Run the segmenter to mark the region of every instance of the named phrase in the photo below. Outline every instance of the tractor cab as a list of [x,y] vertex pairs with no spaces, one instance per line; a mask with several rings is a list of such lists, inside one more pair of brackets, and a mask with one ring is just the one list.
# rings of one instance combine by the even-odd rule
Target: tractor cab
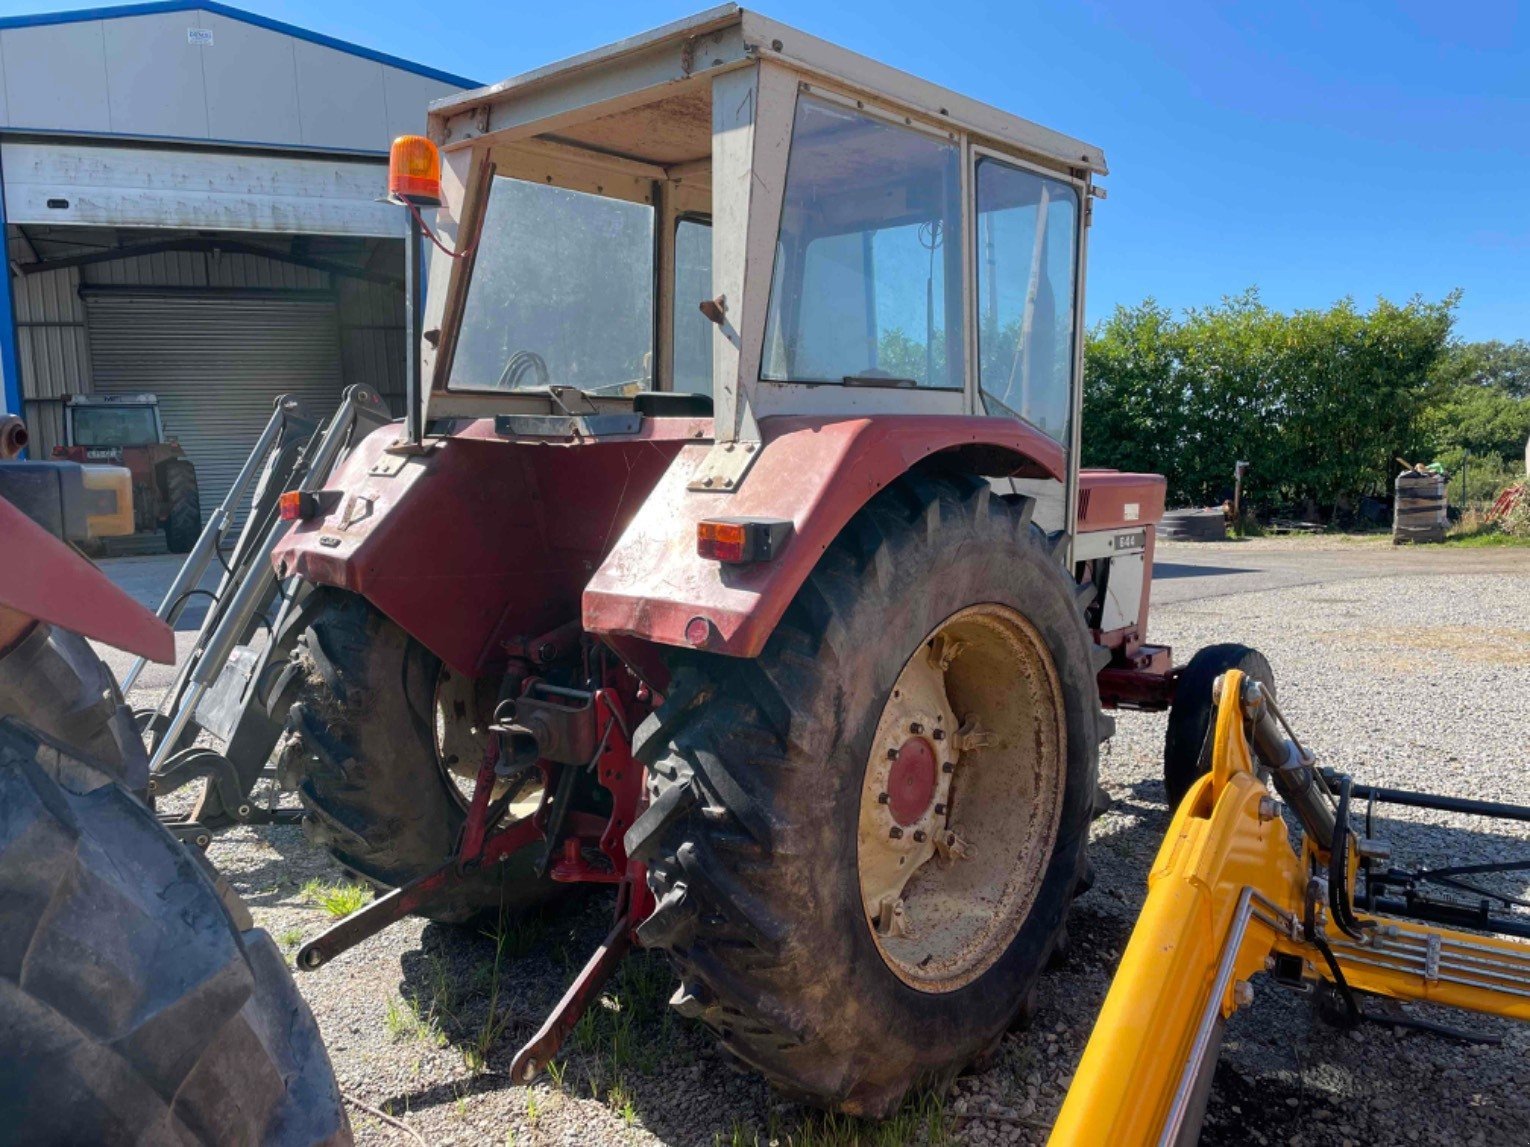
[[55,454],[73,456],[80,452],[79,461],[121,461],[124,448],[162,444],[165,440],[156,396],[151,393],[117,395],[70,395],[64,401],[64,446],[55,449]]
[[[428,418],[574,416],[711,417],[712,456],[703,470],[719,494],[740,490],[771,418],[843,419],[879,415],[985,416],[1009,421],[1036,450],[1063,458],[1062,477],[1029,482],[1041,521],[1060,528],[1076,483],[1083,268],[1090,197],[1106,164],[1099,150],[730,5],[432,107],[429,131],[444,153],[444,205],[436,226],[460,257],[433,261],[424,331]],[[997,477],[1026,481],[1019,457]]]

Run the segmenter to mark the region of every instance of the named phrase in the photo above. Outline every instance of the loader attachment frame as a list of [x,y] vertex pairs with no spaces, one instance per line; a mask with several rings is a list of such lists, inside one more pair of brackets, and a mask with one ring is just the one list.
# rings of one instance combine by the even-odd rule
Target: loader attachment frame
[[[1211,771],[1196,783],[1179,808],[1149,876],[1149,893],[1050,1139],[1051,1143],[1171,1144],[1196,1141],[1224,1023],[1253,1000],[1252,976],[1264,971],[1284,985],[1307,991],[1324,980],[1338,993],[1351,1024],[1367,1019],[1356,992],[1445,1006],[1530,1021],[1530,945],[1500,936],[1429,926],[1445,914],[1437,905],[1420,913],[1411,902],[1375,898],[1376,867],[1388,857],[1385,845],[1352,829],[1348,808],[1357,791],[1399,803],[1452,802],[1447,798],[1354,789],[1347,778],[1319,771],[1260,685],[1234,669],[1221,678]],[[1255,767],[1263,766],[1302,824],[1299,843]],[[1471,924],[1501,931],[1523,926],[1523,919],[1494,918],[1484,910]],[[1525,820],[1530,809],[1484,805],[1467,811]],[[1461,1039],[1471,1034],[1414,1020],[1414,1026]],[[1357,911],[1374,902],[1414,918]]]

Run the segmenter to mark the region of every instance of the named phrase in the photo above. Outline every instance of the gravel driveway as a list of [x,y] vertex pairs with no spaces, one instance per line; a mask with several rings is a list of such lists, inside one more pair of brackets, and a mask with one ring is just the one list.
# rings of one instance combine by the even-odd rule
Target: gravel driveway
[[[1144,877],[1169,819],[1159,776],[1164,717],[1124,713],[1101,770],[1116,806],[1093,828],[1098,884],[1073,908],[1071,956],[1043,980],[1037,1023],[1007,1038],[996,1058],[942,1100],[912,1104],[896,1122],[876,1127],[829,1119],[779,1101],[754,1076],[736,1070],[702,1031],[664,1006],[673,984],[661,958],[635,955],[569,1043],[556,1074],[519,1087],[506,1078],[509,1060],[604,933],[611,914],[607,896],[574,896],[562,909],[494,936],[407,920],[299,982],[322,1027],[343,1087],[352,1097],[397,1116],[429,1143],[1041,1143],[1058,1108],[1142,899]],[[1371,782],[1530,804],[1530,550],[1397,552],[1373,543],[1292,542],[1159,547],[1166,574],[1152,617],[1151,632],[1186,656],[1204,643],[1238,640],[1265,650],[1278,674],[1281,702],[1299,734],[1328,763]],[[1203,1141],[1216,1144],[1530,1143],[1530,1028],[1470,1016],[1454,1022],[1503,1038],[1500,1046],[1467,1046],[1375,1025],[1347,1035],[1316,1022],[1306,1001],[1259,983],[1256,1003],[1229,1024]],[[288,953],[330,921],[311,882],[334,886],[344,876],[295,829],[236,829],[218,836],[210,854]],[[1530,825],[1486,828],[1466,818],[1398,809],[1384,829],[1397,857],[1439,862],[1492,858],[1530,839]],[[351,1114],[361,1143],[414,1142],[408,1135],[357,1109]]]

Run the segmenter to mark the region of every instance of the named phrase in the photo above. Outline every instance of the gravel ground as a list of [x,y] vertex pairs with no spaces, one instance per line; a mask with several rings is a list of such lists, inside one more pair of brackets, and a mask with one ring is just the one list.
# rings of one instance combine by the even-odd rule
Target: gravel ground
[[[343,1089],[358,1100],[394,1113],[429,1143],[479,1142],[592,1144],[1041,1143],[1062,1099],[1142,900],[1145,875],[1169,819],[1159,775],[1164,717],[1124,713],[1101,770],[1116,806],[1093,829],[1098,882],[1073,908],[1071,957],[1042,980],[1038,1020],[941,1101],[926,1100],[880,1128],[825,1118],[784,1102],[714,1049],[706,1033],[664,1007],[673,983],[661,958],[635,955],[569,1043],[556,1074],[519,1087],[507,1079],[508,1062],[606,931],[610,898],[581,895],[544,917],[494,935],[407,920],[299,982],[324,1031]],[[1187,654],[1212,641],[1241,641],[1266,651],[1277,673],[1282,703],[1299,734],[1327,763],[1374,783],[1530,803],[1524,748],[1530,741],[1530,551],[1494,555],[1487,567],[1468,553],[1431,560],[1428,574],[1389,572],[1390,548],[1322,541],[1324,557],[1352,551],[1359,566],[1347,579],[1160,603],[1152,617],[1153,636]],[[1454,1022],[1503,1038],[1500,1047],[1465,1046],[1380,1025],[1347,1034],[1317,1022],[1307,1001],[1258,981],[1256,1003],[1228,1025],[1203,1141],[1212,1144],[1530,1143],[1530,1028],[1458,1015]],[[295,829],[232,830],[217,837],[210,854],[288,953],[330,921],[309,881],[335,885],[343,875]],[[1530,838],[1530,825],[1487,830],[1467,818],[1400,809],[1383,825],[1397,857],[1435,862],[1492,859]],[[358,1109],[352,1115],[361,1144],[411,1142],[408,1136]],[[1160,561],[1196,561],[1197,547],[1164,545]],[[1303,543],[1265,541],[1256,551],[1300,552]],[[1229,545],[1229,560],[1257,553]]]

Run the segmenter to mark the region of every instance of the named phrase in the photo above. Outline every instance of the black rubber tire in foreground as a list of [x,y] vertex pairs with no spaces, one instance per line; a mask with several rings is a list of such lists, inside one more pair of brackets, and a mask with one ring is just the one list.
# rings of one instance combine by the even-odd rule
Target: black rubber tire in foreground
[[165,524],[166,545],[169,553],[187,553],[193,548],[202,530],[198,484],[193,464],[185,459],[173,459],[160,465],[160,480],[168,514]]
[[84,637],[40,622],[0,659],[0,718],[12,716],[95,761],[132,792],[144,792],[148,779],[148,762],[130,710],[124,704],[115,679]]
[[252,926],[236,895],[218,887],[204,861],[173,838],[146,807],[113,780],[121,764],[91,762],[10,718],[0,721],[0,1022],[0,1138],[31,1144],[346,1144],[352,1140],[341,1097],[314,1021],[270,936]]
[[[380,887],[394,888],[440,866],[454,853],[465,813],[435,755],[434,690],[441,667],[438,659],[360,596],[322,587],[323,601],[314,603],[311,623],[298,639],[296,655],[302,677],[278,750],[278,773],[283,787],[297,792],[306,811],[304,829],[312,842],[330,852],[340,864]],[[530,848],[467,881],[452,894],[437,900],[422,914],[440,922],[462,922],[486,911],[526,909],[559,893],[564,887],[533,875]]]
[[[881,493],[852,520],[818,563],[757,660],[680,654],[665,702],[638,731],[639,755],[649,770],[651,805],[626,836],[629,851],[647,860],[658,908],[638,933],[645,944],[667,948],[683,979],[672,1004],[711,1026],[728,1049],[791,1098],[870,1117],[889,1116],[912,1088],[944,1089],[963,1066],[993,1046],[1019,1012],[1064,933],[1068,907],[1083,875],[1102,721],[1095,681],[1095,655],[1074,584],[1053,556],[1049,539],[1029,521],[1028,505],[1005,503],[974,477],[908,475]],[[863,905],[857,866],[857,823],[868,750],[887,696],[905,663],[938,624],[974,602],[1010,605],[1038,630],[1056,666],[1065,711],[1067,752],[1057,839],[1029,914],[995,962],[964,987],[942,993],[919,991],[898,978],[879,953]]]
[[1253,648],[1238,643],[1221,643],[1202,648],[1193,656],[1180,675],[1169,712],[1164,751],[1164,782],[1170,808],[1176,809],[1195,781],[1210,770],[1212,746],[1210,736],[1215,706],[1212,697],[1212,685],[1216,678],[1229,669],[1237,669],[1262,683],[1275,696],[1274,674],[1266,658]]

